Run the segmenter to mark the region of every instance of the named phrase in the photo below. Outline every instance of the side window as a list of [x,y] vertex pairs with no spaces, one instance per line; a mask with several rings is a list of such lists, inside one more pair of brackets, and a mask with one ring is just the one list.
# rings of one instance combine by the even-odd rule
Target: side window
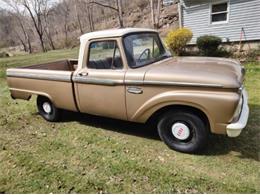
[[90,44],[89,51],[89,58],[87,63],[87,67],[93,69],[120,69],[123,67],[121,57],[118,46],[117,47],[117,42],[112,40],[113,41],[109,40],[110,41],[101,41],[93,42]]
[[222,3],[215,3],[211,5],[211,22],[212,24],[224,22],[228,22],[228,13],[229,15],[228,10],[228,2],[224,2]]

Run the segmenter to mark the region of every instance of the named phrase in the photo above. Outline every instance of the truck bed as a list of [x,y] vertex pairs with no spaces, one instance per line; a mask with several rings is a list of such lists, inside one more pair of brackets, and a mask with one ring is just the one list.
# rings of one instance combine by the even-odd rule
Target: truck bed
[[61,108],[74,111],[77,111],[75,100],[74,85],[72,81],[72,77],[73,73],[77,67],[78,60],[61,60],[63,61],[50,62],[52,63],[39,64],[27,66],[15,68],[11,68],[7,70],[7,80],[10,90],[12,98],[17,99],[22,99],[29,100],[32,95],[41,95],[49,98],[54,104],[57,108]]
[[23,69],[31,69],[48,70],[65,71],[73,71],[77,68],[78,60],[63,60],[61,61],[51,62],[49,63],[39,64],[27,66],[21,67]]

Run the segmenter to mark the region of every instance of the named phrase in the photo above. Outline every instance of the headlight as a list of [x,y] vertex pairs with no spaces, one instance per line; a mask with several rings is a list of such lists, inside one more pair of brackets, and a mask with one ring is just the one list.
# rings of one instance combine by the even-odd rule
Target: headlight
[[233,120],[236,121],[237,121],[240,115],[242,109],[243,103],[243,94],[240,99],[234,114],[234,116]]

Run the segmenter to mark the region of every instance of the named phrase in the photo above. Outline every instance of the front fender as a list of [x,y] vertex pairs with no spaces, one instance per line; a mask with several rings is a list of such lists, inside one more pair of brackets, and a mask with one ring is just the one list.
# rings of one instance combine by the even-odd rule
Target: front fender
[[[135,113],[130,120],[143,123],[147,121],[155,112],[167,106],[181,105],[185,106],[189,106],[201,110],[207,117],[209,121],[211,129],[214,132],[219,131],[224,131],[224,125],[231,121],[238,101],[239,101],[239,95],[235,93],[231,92],[226,92],[194,91],[189,90],[185,91],[181,90],[179,91],[172,91],[161,93],[147,100]],[[224,133],[220,132],[218,133]]]

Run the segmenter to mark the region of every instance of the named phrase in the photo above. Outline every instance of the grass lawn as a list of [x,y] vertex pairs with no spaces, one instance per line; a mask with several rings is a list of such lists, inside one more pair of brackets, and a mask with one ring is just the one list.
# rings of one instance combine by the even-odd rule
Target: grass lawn
[[251,112],[248,126],[238,138],[228,138],[224,136],[212,136],[203,154],[199,155],[188,155],[169,150],[164,143],[160,141],[156,132],[150,131],[141,125],[115,120],[68,112],[64,114],[62,122],[56,123],[48,123],[38,115],[35,104],[35,98],[28,102],[19,100],[11,100],[5,78],[5,70],[9,67],[19,66],[73,57],[77,59],[77,49],[50,52],[43,54],[37,54],[0,59],[0,189],[0,193],[106,193],[177,193],[234,193],[260,193],[260,155],[259,151],[260,135],[260,64],[251,63],[245,65],[247,69],[246,87],[249,93],[249,100]]

